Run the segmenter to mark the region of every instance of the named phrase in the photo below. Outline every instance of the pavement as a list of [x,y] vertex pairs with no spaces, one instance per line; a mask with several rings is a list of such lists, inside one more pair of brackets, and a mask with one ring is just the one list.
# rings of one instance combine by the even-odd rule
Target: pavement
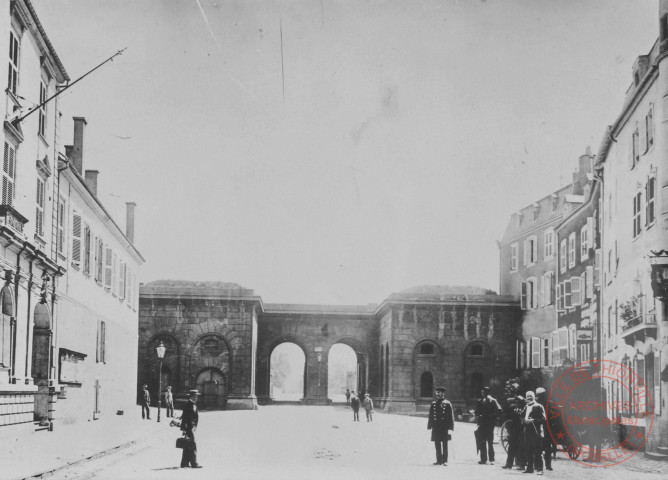
[[[179,435],[178,429],[171,427],[163,412],[161,424],[156,422],[157,414],[154,408],[151,421],[141,419],[140,408],[121,416],[103,417],[96,421],[54,426],[54,432],[40,431],[3,441],[4,448],[0,452],[0,479],[7,480],[42,478],[65,479],[180,479],[195,474],[199,478],[219,478],[222,471],[226,477],[255,479],[268,476],[274,479],[365,479],[441,478],[446,472],[433,465],[433,447],[423,418],[376,413],[373,423],[366,423],[362,412],[362,421],[353,423],[350,410],[342,407],[273,406],[254,411],[202,412],[198,434],[199,459],[206,467],[200,472],[178,469],[180,455],[173,442]],[[637,455],[623,465],[613,468],[589,468],[561,457],[555,463],[555,472],[546,472],[546,477],[569,479],[585,476],[590,480],[635,479],[652,480],[662,478],[668,473],[668,462],[656,462]],[[457,422],[455,429],[447,475],[486,479],[516,475],[521,472],[500,470],[506,456],[501,446],[497,445],[497,461],[495,466],[480,466],[472,449],[474,425]]]

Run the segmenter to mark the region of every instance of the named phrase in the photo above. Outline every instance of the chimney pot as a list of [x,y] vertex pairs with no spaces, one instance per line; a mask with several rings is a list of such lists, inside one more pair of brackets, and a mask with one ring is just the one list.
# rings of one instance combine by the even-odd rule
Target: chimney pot
[[94,196],[97,196],[97,191],[99,170],[85,170],[85,182],[91,191]]
[[126,202],[126,236],[130,242],[130,243],[134,244],[134,232],[135,216],[135,212],[136,202]]
[[70,160],[79,174],[83,174],[83,153],[84,131],[87,124],[85,117],[73,117],[74,123],[74,137]]

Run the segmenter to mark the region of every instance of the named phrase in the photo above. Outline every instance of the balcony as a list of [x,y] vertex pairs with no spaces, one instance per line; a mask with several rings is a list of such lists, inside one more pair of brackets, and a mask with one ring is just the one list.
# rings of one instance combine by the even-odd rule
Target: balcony
[[637,340],[643,342],[648,336],[656,340],[657,338],[657,324],[655,314],[641,314],[626,321],[622,328],[621,336],[628,345],[633,346]]
[[0,226],[4,225],[10,228],[19,234],[23,234],[23,229],[24,225],[29,221],[24,217],[16,210],[10,205],[6,205],[2,204],[4,205],[0,205]]

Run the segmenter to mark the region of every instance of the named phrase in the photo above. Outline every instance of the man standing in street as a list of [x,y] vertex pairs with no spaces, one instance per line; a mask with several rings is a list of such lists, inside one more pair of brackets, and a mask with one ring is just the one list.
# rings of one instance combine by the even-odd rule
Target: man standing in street
[[536,473],[543,476],[543,465],[542,454],[543,436],[542,432],[545,421],[545,412],[542,406],[535,401],[535,393],[529,390],[526,394],[526,406],[522,413],[522,420],[524,427],[524,434],[526,453],[526,468],[523,473]]
[[356,396],[354,390],[351,395],[351,400],[350,404],[353,410],[354,414],[354,421],[359,421],[359,415],[360,401],[358,397]]
[[[554,444],[550,435],[547,429],[547,419],[543,426],[543,454],[545,469],[552,472],[552,456],[554,451]],[[547,412],[547,397],[546,390],[539,386],[536,390],[536,402],[542,406],[545,412]]]
[[192,440],[192,446],[188,448],[183,448],[182,457],[180,467],[183,468],[189,467],[196,468],[202,468],[202,466],[197,463],[197,447],[194,432],[197,428],[198,424],[198,410],[196,405],[199,394],[198,390],[194,389],[189,391],[189,400],[185,405],[182,412],[181,421],[181,430],[186,434],[184,435]]
[[166,391],[164,395],[166,410],[166,417],[173,417],[174,409],[172,390],[172,386],[167,386],[167,387]]
[[522,420],[522,413],[525,402],[522,396],[518,395],[508,399],[508,407],[506,413],[506,417],[511,422],[507,424],[508,432],[508,454],[506,462],[502,469],[511,469],[516,462],[520,465],[522,465],[523,452],[521,451],[523,427]]
[[481,389],[481,397],[475,409],[476,421],[478,426],[477,435],[479,442],[481,457],[479,464],[486,464],[488,459],[490,464],[493,465],[495,460],[495,454],[493,446],[494,432],[497,417],[502,410],[496,399],[489,395],[490,388],[486,386]]
[[349,389],[346,389],[345,395],[346,399],[346,404],[349,405],[350,405],[350,401],[351,393]]
[[436,457],[436,461],[433,465],[440,465],[447,466],[448,458],[448,441],[451,436],[450,432],[454,430],[454,413],[451,403],[445,399],[445,387],[436,387],[436,400],[431,404],[429,413],[427,429],[432,430],[431,439],[435,443]]
[[373,421],[372,420],[373,406],[373,402],[371,398],[370,397],[369,393],[366,393],[365,396],[363,403],[364,408],[366,413],[366,418],[367,422]]
[[142,385],[143,392],[141,393],[142,397],[141,403],[142,409],[142,419],[150,419],[150,394],[148,390],[147,383]]

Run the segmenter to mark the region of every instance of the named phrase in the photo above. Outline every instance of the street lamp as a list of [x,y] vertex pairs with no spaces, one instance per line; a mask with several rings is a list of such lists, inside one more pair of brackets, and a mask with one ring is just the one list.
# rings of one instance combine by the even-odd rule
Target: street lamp
[[161,341],[159,345],[156,349],[157,354],[159,361],[159,380],[158,401],[158,405],[157,422],[160,422],[161,406],[161,391],[162,369],[162,364],[165,354],[166,348]]
[[318,389],[317,398],[318,403],[322,402],[321,401],[321,366],[322,354],[319,350],[317,354],[318,366]]

